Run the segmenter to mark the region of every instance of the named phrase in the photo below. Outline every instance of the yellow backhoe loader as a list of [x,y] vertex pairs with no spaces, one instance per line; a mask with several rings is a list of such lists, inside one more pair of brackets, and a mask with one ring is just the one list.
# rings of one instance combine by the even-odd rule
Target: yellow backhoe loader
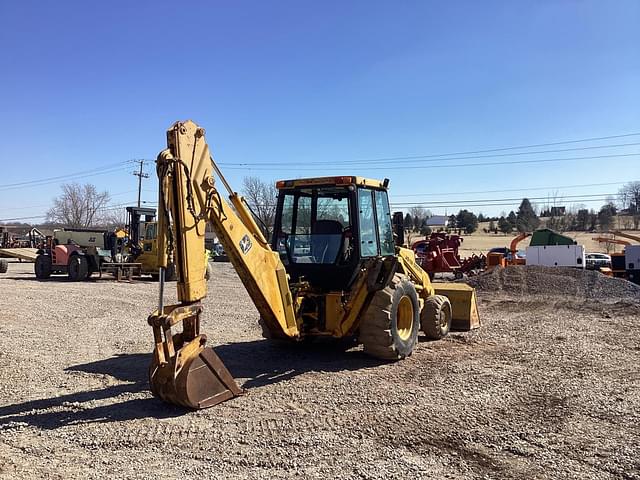
[[[152,393],[165,401],[195,409],[212,406],[242,393],[232,376],[211,348],[206,346],[206,336],[200,332],[201,301],[206,295],[203,264],[205,225],[209,222],[258,310],[264,337],[296,341],[315,336],[358,339],[366,353],[385,360],[398,360],[410,356],[416,346],[419,329],[432,339],[443,338],[451,327],[470,330],[480,325],[474,290],[465,284],[431,284],[428,275],[416,264],[413,250],[395,246],[387,192],[388,182],[348,176],[277,181],[279,193],[273,239],[269,241],[265,238],[243,198],[233,191],[211,157],[204,130],[191,121],[175,123],[167,132],[168,148],[157,157],[159,184],[158,243],[160,274],[159,306],[148,319],[154,333],[155,347],[149,373]],[[174,259],[177,272],[178,305],[164,305],[164,272],[169,255]],[[230,197],[228,203],[216,184],[219,180]],[[173,331],[180,322],[183,331]]]

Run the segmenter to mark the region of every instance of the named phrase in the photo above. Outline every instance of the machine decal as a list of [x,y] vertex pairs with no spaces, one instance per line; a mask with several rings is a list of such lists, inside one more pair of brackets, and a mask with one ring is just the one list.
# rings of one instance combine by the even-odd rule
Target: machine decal
[[245,254],[251,249],[252,245],[252,244],[251,240],[249,236],[245,234],[242,238],[239,243],[239,246],[243,254]]

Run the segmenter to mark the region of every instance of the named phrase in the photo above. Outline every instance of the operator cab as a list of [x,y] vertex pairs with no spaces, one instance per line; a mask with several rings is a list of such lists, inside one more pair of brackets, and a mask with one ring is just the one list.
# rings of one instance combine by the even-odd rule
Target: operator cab
[[388,181],[369,180],[360,177],[347,176],[279,181],[276,185],[279,191],[272,247],[279,254],[293,283],[305,279],[313,286],[325,290],[346,290],[356,277],[362,262],[373,257],[395,256],[395,249],[387,191]]

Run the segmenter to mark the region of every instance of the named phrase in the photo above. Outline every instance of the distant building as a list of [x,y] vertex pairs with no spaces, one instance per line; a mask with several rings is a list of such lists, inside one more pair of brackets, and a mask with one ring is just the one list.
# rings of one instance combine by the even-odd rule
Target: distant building
[[563,206],[554,207],[556,206],[550,208],[550,216],[555,217],[560,216],[564,216],[566,213],[566,208],[567,207]]
[[447,228],[448,224],[448,217],[443,215],[435,215],[427,219],[427,226],[433,229],[444,228],[442,229]]

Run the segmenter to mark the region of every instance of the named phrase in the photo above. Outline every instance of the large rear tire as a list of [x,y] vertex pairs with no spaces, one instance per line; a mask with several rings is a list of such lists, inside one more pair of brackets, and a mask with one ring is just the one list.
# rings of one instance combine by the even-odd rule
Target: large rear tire
[[68,270],[69,280],[77,282],[86,280],[88,277],[88,263],[86,257],[79,255],[73,255],[70,260],[68,266]]
[[52,269],[52,261],[51,256],[43,254],[39,254],[36,258],[34,266],[35,275],[37,279],[47,279],[50,277]]
[[452,319],[452,308],[449,300],[446,296],[440,295],[432,295],[426,299],[421,316],[421,329],[428,338],[436,340],[445,337],[450,331]]
[[8,270],[8,261],[4,259],[0,259],[0,273],[6,273]]
[[359,332],[359,341],[363,344],[365,353],[384,360],[399,360],[411,355],[416,345],[420,323],[419,305],[417,293],[413,284],[402,275],[396,273],[389,285],[376,293],[369,307],[362,317]]

